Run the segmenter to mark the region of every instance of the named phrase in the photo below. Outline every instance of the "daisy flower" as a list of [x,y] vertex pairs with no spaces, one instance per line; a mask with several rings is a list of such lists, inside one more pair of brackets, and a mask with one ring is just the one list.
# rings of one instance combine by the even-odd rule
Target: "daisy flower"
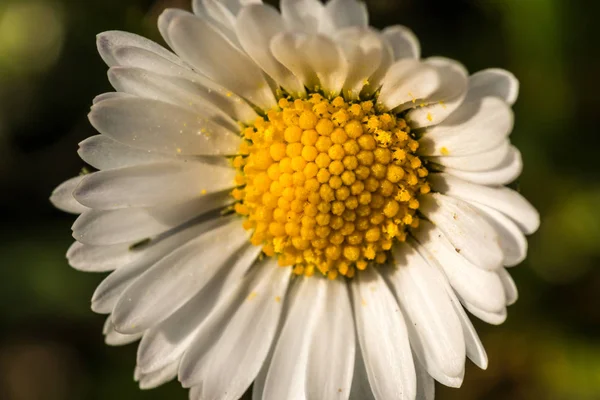
[[96,171],[72,178],[58,187],[50,198],[59,209],[80,214],[73,226],[74,243],[66,254],[72,267],[84,271],[112,271],[93,293],[92,310],[109,315],[104,328],[107,344],[118,345],[140,340],[135,377],[142,388],[151,388],[177,377],[190,392],[190,399],[237,400],[252,386],[253,399],[277,400],[294,399],[433,399],[434,380],[453,388],[462,384],[466,358],[485,370],[488,358],[466,312],[491,324],[501,324],[518,293],[506,268],[521,263],[527,252],[526,237],[539,227],[539,214],[520,194],[504,186],[517,178],[522,169],[521,154],[509,141],[519,84],[511,73],[497,68],[471,74],[458,62],[440,57],[421,59],[416,35],[401,25],[379,31],[369,26],[366,6],[357,0],[282,0],[278,10],[257,0],[194,0],[194,14],[170,8],[159,17],[158,28],[171,51],[134,34],[112,31],[98,35],[98,50],[109,67],[108,76],[116,91],[95,97],[89,119],[100,134],[82,141],[78,155]]

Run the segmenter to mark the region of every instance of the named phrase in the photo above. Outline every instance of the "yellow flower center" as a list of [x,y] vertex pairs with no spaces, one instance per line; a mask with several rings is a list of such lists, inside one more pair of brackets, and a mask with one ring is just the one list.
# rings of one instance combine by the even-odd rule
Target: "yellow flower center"
[[425,179],[428,173],[415,153],[418,147],[405,120],[393,113],[376,111],[373,101],[347,102],[341,97],[329,100],[317,93],[305,100],[280,99],[278,108],[270,111],[241,132],[245,140],[233,164],[239,172],[236,178],[237,187],[231,194],[236,199],[235,212],[247,217],[243,227],[254,232],[250,242],[262,247],[266,256],[277,256],[280,266],[292,266],[295,274],[311,276],[317,271],[333,280],[339,275],[353,277],[356,271],[365,269],[371,262],[384,263],[394,240],[404,241],[409,227],[419,226],[416,211],[419,206],[417,196],[430,190]]

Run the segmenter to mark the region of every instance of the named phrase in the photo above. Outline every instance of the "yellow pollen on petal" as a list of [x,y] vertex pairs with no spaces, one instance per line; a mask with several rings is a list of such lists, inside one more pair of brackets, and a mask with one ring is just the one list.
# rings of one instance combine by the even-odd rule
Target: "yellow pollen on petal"
[[342,96],[329,100],[316,92],[305,99],[280,98],[276,107],[256,119],[253,124],[242,129],[243,142],[238,155],[231,159],[237,173],[235,180],[236,188],[230,193],[236,201],[232,209],[244,218],[243,228],[251,232],[251,244],[261,247],[265,256],[277,258],[279,266],[290,267],[293,274],[309,276],[316,274],[332,279],[350,277],[372,265],[386,263],[393,241],[405,241],[408,229],[418,226],[418,196],[432,190],[426,180],[429,172],[417,155],[418,144],[402,115],[379,110],[374,101],[348,102]]

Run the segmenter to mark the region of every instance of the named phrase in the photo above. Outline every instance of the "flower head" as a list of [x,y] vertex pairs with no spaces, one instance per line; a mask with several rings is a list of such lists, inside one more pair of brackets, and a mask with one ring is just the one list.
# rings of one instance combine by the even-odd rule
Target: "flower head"
[[89,118],[100,134],[81,142],[79,156],[97,171],[67,180],[51,196],[57,207],[80,215],[72,228],[76,241],[66,254],[73,268],[89,271],[113,271],[94,292],[92,310],[109,315],[104,329],[107,343],[117,345],[140,340],[135,378],[147,389],[178,377],[193,399],[238,399],[253,384],[253,399],[433,399],[433,380],[455,388],[462,383],[466,356],[483,369],[488,365],[486,353],[463,308],[488,323],[499,324],[506,318],[506,307],[517,299],[516,287],[504,267],[518,264],[526,257],[528,235],[540,225],[538,213],[520,194],[504,186],[517,178],[523,168],[520,153],[509,142],[513,121],[511,106],[518,95],[518,82],[510,72],[493,68],[470,76],[459,62],[438,57],[421,60],[418,40],[407,28],[396,26],[379,31],[369,27],[366,7],[357,0],[281,0],[281,12],[257,0],[194,0],[194,14],[168,9],[159,17],[159,30],[173,52],[138,36],[122,32],[106,32],[98,36],[98,49],[109,68],[109,79],[117,91],[97,96]]

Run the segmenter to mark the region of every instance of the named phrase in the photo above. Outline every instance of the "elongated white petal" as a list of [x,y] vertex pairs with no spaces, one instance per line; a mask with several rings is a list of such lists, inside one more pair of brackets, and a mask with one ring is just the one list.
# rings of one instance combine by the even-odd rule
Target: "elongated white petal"
[[396,265],[386,276],[396,295],[400,306],[408,321],[407,325],[411,346],[420,361],[431,375],[442,383],[446,383],[447,377],[454,378],[458,377],[463,373],[466,354],[465,346],[461,324],[444,289],[443,277],[435,266],[430,265],[413,247],[405,243],[398,243],[392,251]]
[[270,5],[257,4],[244,7],[238,16],[236,26],[236,31],[242,47],[255,62],[281,86],[287,91],[293,95],[302,97],[305,93],[305,88],[301,81],[287,68],[275,58],[270,49],[271,40],[279,33],[285,31],[285,26],[282,18],[278,11]]
[[280,5],[281,13],[286,25],[290,31],[295,31],[311,33],[317,33],[319,29],[325,10],[323,4],[317,0],[281,0]]
[[463,299],[459,297],[460,300],[464,307],[472,314],[483,321],[493,325],[499,325],[506,321],[507,315],[507,311],[505,307],[500,312],[489,312],[481,309],[467,302]]
[[377,103],[389,110],[399,107],[399,111],[416,106],[436,91],[439,86],[439,76],[435,68],[417,60],[409,59],[404,59],[397,62],[390,67],[384,79]]
[[498,274],[502,282],[505,291],[506,299],[506,305],[509,306],[514,304],[518,299],[518,290],[516,285],[509,273],[506,269],[503,268],[498,271]]
[[228,38],[234,44],[239,45],[238,38],[235,32],[235,27],[236,21],[235,14],[220,0],[201,0],[202,4],[202,11],[198,13],[201,17],[205,18],[218,28],[219,32]]
[[140,68],[122,67],[112,67],[108,73],[109,80],[115,89],[138,96],[168,103],[191,111],[200,117],[221,125],[233,132],[239,131],[239,127],[232,117],[220,109],[211,102],[212,93],[209,88],[197,84],[187,79],[175,77],[167,77]]
[[141,36],[132,33],[120,31],[108,31],[102,33],[97,36],[97,45],[99,53],[108,66],[112,67],[120,63],[115,59],[114,52],[120,48],[127,47],[137,48],[146,50],[179,65],[180,61],[177,56],[156,43]]
[[308,359],[308,369],[306,386],[308,399],[347,399],[350,393],[353,377],[356,338],[347,283],[340,280],[335,280],[327,283],[327,293],[317,323],[318,329],[314,336]]
[[106,320],[103,329],[103,333],[105,336],[105,343],[112,346],[121,346],[129,344],[134,342],[138,340],[142,337],[142,333],[138,333],[130,335],[118,333],[115,329],[110,315]]
[[310,67],[315,73],[320,82],[320,86],[328,95],[333,96],[341,92],[348,73],[349,67],[348,63],[340,47],[332,40],[327,37],[318,35],[307,36],[301,44],[300,49],[301,54],[305,57]]
[[138,378],[140,388],[146,390],[155,388],[165,383],[174,379],[177,375],[178,366],[178,362],[175,362],[163,368],[149,373],[141,373]]
[[406,118],[410,122],[411,128],[416,129],[438,124],[443,121],[461,105],[467,93],[468,81],[468,73],[465,67],[456,61],[440,57],[433,57],[425,60],[425,64],[435,67],[439,77],[439,88],[430,96],[425,99],[425,103],[416,108],[411,109],[407,114]]
[[99,313],[111,313],[117,301],[126,288],[155,263],[176,249],[182,246],[191,239],[214,228],[221,222],[215,219],[211,219],[165,237],[153,239],[148,243],[139,246],[131,250],[138,255],[133,261],[117,269],[101,282],[94,293],[92,300],[92,311]]
[[215,277],[195,297],[160,324],[146,332],[138,348],[137,364],[141,371],[153,371],[181,358],[200,330],[205,328],[209,316],[216,314],[220,316],[223,313],[215,312],[217,306],[227,299],[230,295],[242,282],[242,278],[257,258],[260,248],[247,243],[242,249],[232,254],[230,263],[219,271]]
[[329,16],[335,30],[338,30],[347,27],[367,27],[369,24],[369,20],[368,11],[365,3],[358,0],[329,0],[325,7],[326,12]]
[[279,62],[292,72],[308,89],[316,89],[319,85],[319,79],[314,70],[306,59],[302,48],[307,39],[306,35],[288,32],[281,32],[273,37],[270,43],[270,51],[276,59]]
[[522,229],[525,234],[532,234],[538,229],[540,221],[539,214],[535,208],[519,193],[506,187],[501,186],[491,187],[474,184],[444,173],[430,174],[429,181],[434,189],[450,196],[462,199],[475,204],[482,204],[488,206],[501,212],[508,216]]
[[404,318],[396,301],[383,279],[374,268],[370,268],[360,273],[351,283],[354,311],[357,333],[368,379],[374,396],[376,400],[399,399],[414,399],[416,395],[416,380],[415,369],[409,343],[407,329]]
[[86,176],[87,175],[79,175],[81,176],[74,177],[64,182],[55,188],[50,198],[50,202],[57,208],[63,211],[74,214],[80,214],[89,209],[77,201],[73,194],[77,187]]
[[[220,0],[221,4],[227,8],[233,15],[238,15],[239,11],[243,8],[243,6],[254,4],[261,4],[263,0]],[[205,14],[205,6],[203,0],[192,0],[192,7],[195,13],[201,16]]]
[[509,154],[511,148],[510,141],[507,138],[496,147],[490,150],[479,153],[463,156],[436,156],[426,157],[430,161],[441,165],[454,171],[458,170],[463,171],[468,171],[473,172],[490,170],[500,166]]
[[122,243],[133,243],[156,235],[178,226],[209,211],[224,207],[230,204],[234,201],[229,192],[225,191],[209,195],[205,195],[181,204],[155,207],[151,208],[128,208],[112,210],[89,210],[85,212],[77,219],[72,228],[74,238],[83,243],[98,245],[110,245]]
[[377,69],[380,66],[383,55],[383,43],[378,33],[367,27],[351,27],[337,31],[336,40],[342,47],[348,61],[349,69],[343,89],[343,94],[350,99],[357,100],[364,86],[369,83],[369,78]]
[[465,102],[453,113],[440,124],[426,129],[420,141],[419,154],[429,156],[464,156],[486,151],[496,148],[507,138],[513,129],[514,116],[509,106],[502,100],[492,97],[487,97],[475,102]]
[[483,185],[504,185],[512,182],[522,173],[523,165],[521,154],[514,146],[511,146],[507,155],[500,165],[491,170],[474,172],[470,171],[464,171],[451,168],[445,168],[444,172],[470,182]]
[[[352,381],[352,385],[349,400],[376,400],[370,386],[361,351],[355,351],[355,361]],[[358,343],[355,345],[360,348]]]
[[446,285],[446,291],[451,300],[457,315],[460,319],[463,330],[465,341],[467,357],[476,365],[483,370],[487,369],[488,363],[488,358],[484,347],[475,329],[456,295],[450,286],[451,285]]
[[140,98],[124,98],[107,100],[93,106],[89,118],[92,125],[100,132],[119,142],[142,149],[170,154],[194,155],[229,155],[236,154],[242,139],[235,133],[211,119],[174,105],[160,101]]
[[504,265],[510,267],[521,263],[526,258],[528,247],[528,242],[521,230],[510,218],[498,211],[482,204],[475,204],[475,205],[492,226],[496,229],[504,255]]
[[494,229],[474,207],[463,201],[438,193],[422,195],[420,199],[421,204],[420,211],[443,232],[446,237],[458,252],[471,262],[485,269],[495,269],[502,265],[503,254],[498,242],[498,235]]
[[399,25],[396,25],[385,28],[383,31],[383,36],[393,49],[394,60],[398,60],[406,58],[415,59],[419,60],[421,51],[419,42],[415,34],[407,27]]
[[325,300],[329,282],[323,279],[301,278],[294,298],[275,347],[266,378],[263,395],[263,399],[286,399],[307,398],[305,382],[309,373],[308,366],[313,334],[319,320],[318,316],[325,305]]
[[423,221],[418,229],[413,230],[413,234],[428,253],[426,258],[441,267],[453,288],[465,300],[479,308],[492,312],[500,311],[505,305],[504,290],[496,272],[502,268],[500,267],[491,271],[481,269],[468,261],[461,255],[457,253],[451,243],[440,230],[427,221]]
[[131,249],[131,244],[122,244],[107,246],[98,246],[83,244],[76,241],[71,246],[67,252],[67,258],[71,266],[77,270],[89,272],[103,272],[110,271],[134,261],[140,253]]
[[250,58],[235,47],[206,21],[194,17],[180,16],[174,18],[169,25],[168,30],[175,51],[185,60],[191,64],[208,77],[232,91],[264,109],[268,109],[277,104],[275,98],[262,74],[262,72]]
[[174,159],[174,157],[169,155],[131,147],[116,141],[104,135],[96,135],[88,138],[80,143],[78,153],[82,159],[91,166],[100,170],[118,168],[136,165],[154,163]]
[[471,76],[469,82],[469,91],[471,96],[482,98],[488,96],[498,97],[511,105],[515,103],[518,97],[519,91],[519,82],[511,72],[501,69],[493,68],[483,70],[476,73]]
[[376,91],[380,89],[390,66],[394,63],[393,52],[391,47],[381,34],[379,34],[380,41],[382,46],[381,51],[381,59],[378,68],[372,73],[363,89],[362,95],[366,97],[372,96]]
[[114,50],[113,55],[119,66],[140,69],[162,75],[169,83],[178,87],[199,97],[194,103],[202,99],[231,116],[235,119],[246,123],[253,122],[257,115],[250,105],[240,97],[207,78],[199,74],[186,65],[175,63],[147,50],[134,47],[121,47]]
[[[145,330],[162,321],[187,302],[207,284],[210,280],[227,261],[231,253],[239,249],[248,238],[238,219],[234,219],[229,221],[222,226],[191,241],[158,262],[144,273],[130,286],[123,293],[116,305],[113,314],[113,322],[118,331],[124,333],[133,333]],[[223,237],[227,237],[227,241],[223,243]]]
[[96,96],[93,100],[93,104],[96,104],[105,100],[113,99],[118,98],[127,98],[136,97],[127,93],[115,92],[107,92]]
[[413,358],[415,361],[415,366],[417,382],[417,391],[415,400],[434,400],[435,396],[435,382],[432,376],[428,373],[426,369],[416,358],[416,357],[413,351]]
[[202,397],[209,399],[216,398],[226,400],[238,400],[251,384],[261,367],[271,346],[277,327],[285,297],[286,290],[291,274],[289,270],[277,268],[276,261],[271,260],[255,267],[269,269],[262,277],[246,287],[239,294],[235,312],[229,321],[220,329],[218,339],[211,345],[209,350],[191,344],[190,350],[185,353],[180,369],[180,380],[184,386],[200,384],[202,388]]
[[96,209],[113,209],[133,207],[149,207],[171,203],[181,203],[206,194],[232,189],[235,171],[231,168],[197,162],[182,163],[178,162],[160,163],[127,167],[97,172],[87,176],[79,185],[74,193],[75,198],[83,204]]

